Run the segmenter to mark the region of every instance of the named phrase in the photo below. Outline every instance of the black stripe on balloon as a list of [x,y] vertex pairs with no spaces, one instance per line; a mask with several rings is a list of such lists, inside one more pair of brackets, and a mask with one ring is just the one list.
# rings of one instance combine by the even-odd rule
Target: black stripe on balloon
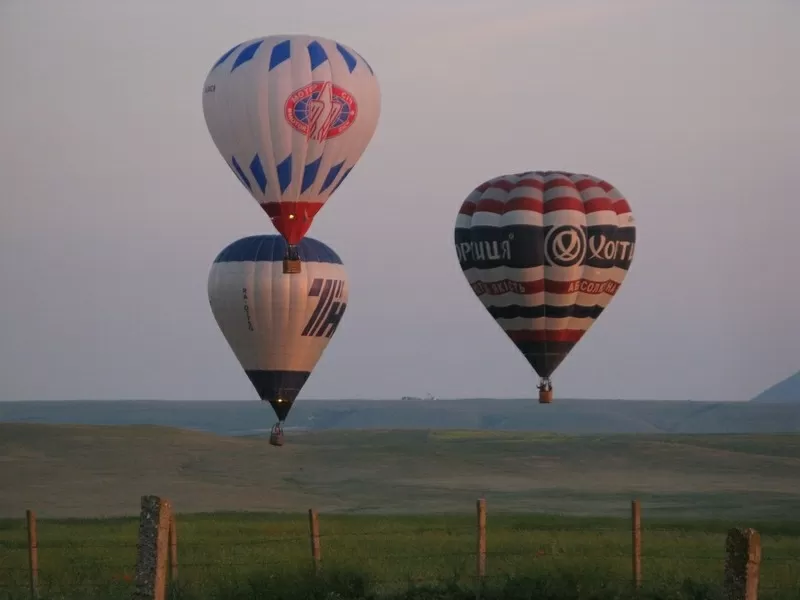
[[529,319],[547,317],[548,318],[584,318],[597,319],[605,308],[597,305],[591,306],[574,305],[560,306],[541,305],[533,306],[509,305],[507,306],[488,306],[487,309],[494,319],[500,319],[527,318]]
[[258,394],[260,399],[269,403],[280,421],[285,420],[298,394],[311,374],[307,371],[261,370],[246,370],[247,375]]
[[540,377],[549,377],[565,358],[575,344],[574,342],[516,342],[515,344],[528,361],[531,366]]
[[[517,225],[509,225],[500,227],[479,225],[468,228],[457,227],[454,231],[454,243],[462,271],[470,268],[487,269],[502,267],[507,267],[519,269],[545,266],[545,238],[553,226]],[[605,268],[618,267],[626,270],[630,267],[635,247],[636,231],[635,227],[618,227],[614,225],[598,225],[582,228],[586,241],[585,255],[581,264],[595,268]]]

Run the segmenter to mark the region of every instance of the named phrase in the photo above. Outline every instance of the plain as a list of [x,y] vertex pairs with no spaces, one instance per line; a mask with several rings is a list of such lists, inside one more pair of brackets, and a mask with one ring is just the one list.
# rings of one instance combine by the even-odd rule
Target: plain
[[[283,449],[272,448],[263,437],[233,437],[153,426],[115,426],[0,424],[0,536],[2,584],[16,597],[27,597],[25,509],[34,509],[39,517],[41,586],[45,594],[73,598],[129,596],[136,551],[136,515],[142,493],[170,497],[177,513],[180,576],[174,594],[188,598],[324,597],[333,591],[344,599],[381,594],[423,594],[417,586],[436,585],[435,597],[471,594],[475,565],[475,499],[485,497],[488,505],[488,545],[486,597],[600,597],[603,590],[615,598],[630,590],[631,566],[630,499],[642,500],[644,590],[658,597],[715,598],[722,580],[725,532],[733,526],[756,527],[763,537],[762,598],[795,597],[800,581],[800,525],[792,518],[800,509],[800,435],[586,435],[448,430],[291,432]],[[311,578],[306,508],[319,510],[322,541],[323,580]],[[449,580],[455,587],[442,591]]]

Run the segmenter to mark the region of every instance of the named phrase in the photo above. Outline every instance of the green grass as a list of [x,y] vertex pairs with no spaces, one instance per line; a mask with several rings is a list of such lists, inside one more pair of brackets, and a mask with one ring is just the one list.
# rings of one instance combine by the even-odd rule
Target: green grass
[[[150,426],[60,426],[0,424],[0,518],[0,568],[0,600],[28,599],[25,508],[39,513],[40,577],[43,599],[81,600],[130,598],[135,558],[139,496],[152,493],[170,498],[178,514],[179,577],[173,588],[173,600],[346,600],[367,598],[475,600],[475,498],[485,496],[488,508],[486,600],[607,600],[632,598],[629,508],[632,496],[642,500],[644,589],[637,598],[686,600],[719,599],[723,572],[725,534],[730,527],[756,527],[763,536],[761,600],[800,600],[800,520],[788,520],[800,511],[800,435],[573,435],[521,432],[425,431],[335,431],[290,434],[285,447],[276,450],[260,438],[238,438]],[[320,511],[323,575],[312,576],[306,514],[297,514],[311,506]],[[85,520],[96,515],[115,519]]]
[[[475,551],[475,519],[472,515],[407,516],[320,515],[323,576],[318,580],[312,576],[307,516],[303,514],[220,513],[178,516],[179,576],[174,595],[184,599],[307,598],[358,598],[373,596],[474,597]],[[630,596],[631,538],[629,521],[622,519],[493,514],[488,510],[486,598],[610,598]],[[137,520],[124,518],[109,520],[39,520],[40,587],[45,598],[92,599],[130,597],[136,553]],[[725,533],[732,523],[696,521],[643,523],[643,595],[661,598],[718,598],[723,575]],[[797,598],[800,588],[800,522],[744,522],[762,533],[763,557],[761,579],[761,599]],[[26,539],[24,520],[0,520],[0,599],[28,598]]]

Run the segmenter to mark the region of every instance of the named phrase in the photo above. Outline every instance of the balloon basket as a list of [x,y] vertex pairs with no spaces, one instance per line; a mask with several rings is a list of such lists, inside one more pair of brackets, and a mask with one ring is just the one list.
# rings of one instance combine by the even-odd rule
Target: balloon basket
[[296,274],[301,272],[302,268],[300,259],[283,258],[283,274]]
[[553,397],[553,393],[552,389],[539,389],[539,404],[548,404],[552,403]]
[[272,429],[270,435],[269,443],[274,446],[279,447],[284,445],[284,434],[280,424],[276,424]]

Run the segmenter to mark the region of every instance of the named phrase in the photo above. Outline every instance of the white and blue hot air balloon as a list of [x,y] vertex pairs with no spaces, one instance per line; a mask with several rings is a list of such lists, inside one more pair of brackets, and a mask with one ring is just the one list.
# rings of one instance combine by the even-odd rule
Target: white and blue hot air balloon
[[316,239],[305,237],[297,244],[297,254],[306,266],[300,273],[288,274],[283,272],[282,263],[287,245],[283,237],[278,235],[257,235],[240,239],[230,244],[218,254],[210,270],[208,282],[208,296],[213,315],[222,333],[261,399],[271,405],[279,420],[272,430],[271,444],[283,444],[282,425],[298,395],[334,334],[346,309],[348,298],[348,281],[343,263],[334,250]]
[[333,40],[311,35],[274,35],[241,42],[221,56],[208,73],[203,90],[203,112],[210,135],[223,158],[252,196],[262,207],[288,244],[284,268],[287,273],[299,270],[296,246],[306,234],[315,216],[362,156],[377,127],[381,104],[379,84],[370,65],[353,49]]

